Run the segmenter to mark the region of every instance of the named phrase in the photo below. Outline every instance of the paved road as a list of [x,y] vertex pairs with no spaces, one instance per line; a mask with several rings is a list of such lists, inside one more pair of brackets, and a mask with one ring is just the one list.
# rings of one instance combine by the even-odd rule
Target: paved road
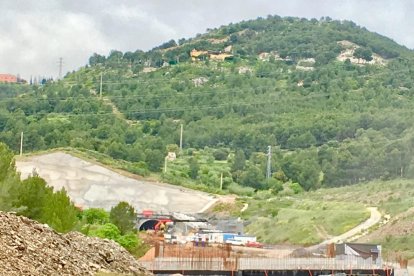
[[176,186],[166,184],[162,184],[129,178],[119,174],[106,168],[70,155],[62,152],[52,153],[25,158],[16,162],[17,169],[21,172],[22,178],[27,178],[35,168],[40,176],[46,180],[48,184],[58,190],[64,187],[75,204],[84,207],[96,207],[109,209],[120,201],[126,201],[133,205],[137,210],[150,209],[157,211],[167,211],[189,213],[194,213],[202,211],[212,205],[215,201],[212,197],[205,193],[191,190]]

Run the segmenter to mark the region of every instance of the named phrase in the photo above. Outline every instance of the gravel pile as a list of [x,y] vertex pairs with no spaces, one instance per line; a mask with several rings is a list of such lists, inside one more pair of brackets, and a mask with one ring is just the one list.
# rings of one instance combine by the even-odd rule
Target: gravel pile
[[77,232],[73,232],[66,234],[60,234],[47,226],[27,218],[10,213],[0,212],[0,275],[95,275],[96,271],[105,272],[120,273],[130,275],[150,275],[138,263],[136,259],[123,248],[113,241],[87,237]]

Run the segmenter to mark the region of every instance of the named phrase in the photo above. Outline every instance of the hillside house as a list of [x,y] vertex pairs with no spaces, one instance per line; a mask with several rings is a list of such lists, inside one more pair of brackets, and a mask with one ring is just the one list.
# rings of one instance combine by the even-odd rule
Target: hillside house
[[230,60],[234,58],[234,57],[232,54],[228,53],[217,52],[209,51],[205,51],[201,50],[201,51],[194,49],[190,52],[190,54],[192,61],[204,60],[208,58],[215,61],[221,61]]
[[13,75],[9,74],[0,74],[0,83],[17,83],[18,81],[17,77]]
[[202,60],[206,59],[207,56],[208,58],[208,51],[199,51],[195,49],[193,49],[190,53],[190,54],[192,61]]
[[226,53],[220,53],[218,54],[210,54],[210,56],[209,56],[211,60],[220,61],[230,60],[233,59],[234,56],[232,54]]
[[168,152],[167,156],[167,160],[170,161],[175,161],[176,159],[176,153],[174,152]]

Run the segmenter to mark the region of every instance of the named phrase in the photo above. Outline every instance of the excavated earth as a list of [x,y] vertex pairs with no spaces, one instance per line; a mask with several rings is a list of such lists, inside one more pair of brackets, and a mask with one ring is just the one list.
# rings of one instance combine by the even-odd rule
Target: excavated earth
[[135,258],[119,245],[113,241],[87,237],[77,232],[71,232],[67,234],[60,234],[47,226],[27,218],[10,213],[0,212],[0,275],[94,275],[98,272],[116,273],[130,275],[149,275],[151,274],[141,267]]

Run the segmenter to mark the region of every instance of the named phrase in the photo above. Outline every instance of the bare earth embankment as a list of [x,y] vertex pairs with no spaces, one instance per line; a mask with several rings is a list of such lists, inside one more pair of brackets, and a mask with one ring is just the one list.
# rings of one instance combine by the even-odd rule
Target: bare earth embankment
[[28,177],[34,170],[52,186],[56,191],[64,187],[74,203],[84,208],[89,207],[96,207],[109,209],[121,201],[126,201],[133,205],[137,210],[151,209],[158,211],[170,211],[188,213],[193,213],[200,212],[215,202],[213,198],[205,193],[167,184],[153,182],[129,178],[102,166],[73,156],[69,154],[61,152],[55,152],[46,154],[28,157],[17,160],[16,165],[18,171],[21,172],[22,178]]

